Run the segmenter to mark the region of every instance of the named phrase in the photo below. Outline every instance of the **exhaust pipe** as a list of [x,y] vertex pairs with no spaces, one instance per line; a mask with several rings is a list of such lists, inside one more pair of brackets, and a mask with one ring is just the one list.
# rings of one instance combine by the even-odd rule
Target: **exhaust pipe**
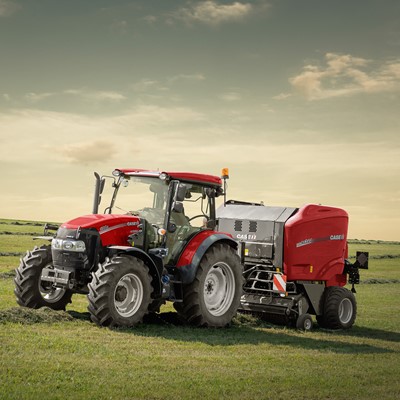
[[101,194],[102,190],[104,187],[104,179],[101,179],[99,174],[96,172],[94,172],[95,180],[96,178],[95,184],[94,197],[92,214],[98,214],[98,211],[99,205],[101,201]]

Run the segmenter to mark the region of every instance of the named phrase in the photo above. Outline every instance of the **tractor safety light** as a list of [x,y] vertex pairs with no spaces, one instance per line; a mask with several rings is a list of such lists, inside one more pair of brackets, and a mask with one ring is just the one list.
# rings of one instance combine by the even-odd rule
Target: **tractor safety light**
[[221,174],[221,178],[224,179],[229,179],[229,168],[223,168]]
[[167,178],[167,174],[166,173],[162,173],[159,175],[159,179],[164,180],[168,179]]
[[113,176],[117,177],[121,175],[121,171],[116,169],[116,171],[115,169],[112,173]]
[[166,234],[166,230],[164,228],[160,228],[159,230],[158,228],[158,234],[162,236],[164,236]]
[[63,250],[75,252],[84,252],[86,249],[85,243],[82,241],[68,240],[58,239],[56,238],[52,240],[51,248],[55,250]]

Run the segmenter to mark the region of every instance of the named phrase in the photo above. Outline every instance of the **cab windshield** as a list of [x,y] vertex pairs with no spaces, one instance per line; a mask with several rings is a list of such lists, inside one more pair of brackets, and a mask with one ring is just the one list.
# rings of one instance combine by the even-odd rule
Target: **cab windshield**
[[167,203],[168,189],[166,182],[157,178],[130,176],[124,176],[120,184],[112,212],[117,213],[136,215],[146,219],[150,223],[159,226],[163,225]]

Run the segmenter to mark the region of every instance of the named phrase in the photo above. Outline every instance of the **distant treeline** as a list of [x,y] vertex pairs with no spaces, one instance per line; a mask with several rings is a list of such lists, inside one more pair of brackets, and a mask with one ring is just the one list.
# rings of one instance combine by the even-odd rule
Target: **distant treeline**
[[[385,254],[383,255],[369,255],[369,259],[393,259],[400,258],[400,255],[398,254],[395,255],[391,254]],[[357,257],[353,255],[348,257],[350,259],[354,259]]]
[[349,239],[346,241],[350,244],[388,244],[399,245],[400,243],[400,241],[391,241],[377,240],[373,240],[355,239]]
[[42,232],[30,232],[32,233],[24,232],[14,232],[4,231],[0,231],[0,235],[11,235],[34,236],[40,234],[44,233]]
[[0,224],[11,225],[28,226],[43,226],[44,224],[45,223],[35,222],[24,222],[14,221],[8,222],[4,221],[0,221]]

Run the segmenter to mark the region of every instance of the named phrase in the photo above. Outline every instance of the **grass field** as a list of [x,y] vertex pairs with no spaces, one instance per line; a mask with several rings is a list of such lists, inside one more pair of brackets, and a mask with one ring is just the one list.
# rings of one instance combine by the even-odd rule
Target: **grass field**
[[350,256],[357,250],[369,251],[371,257],[369,271],[361,271],[363,283],[357,286],[358,315],[355,326],[349,331],[328,331],[317,328],[306,333],[266,323],[248,316],[238,316],[229,329],[198,329],[181,325],[170,305],[164,306],[161,315],[133,329],[107,329],[95,327],[88,319],[85,296],[74,295],[73,302],[65,312],[40,311],[18,308],[13,294],[12,270],[18,265],[19,256],[10,254],[22,254],[35,244],[29,234],[42,234],[41,228],[27,221],[22,221],[0,220],[0,284],[0,399],[78,399],[82,398],[105,399],[334,399],[395,399],[400,397],[400,243],[374,242],[350,242]]

